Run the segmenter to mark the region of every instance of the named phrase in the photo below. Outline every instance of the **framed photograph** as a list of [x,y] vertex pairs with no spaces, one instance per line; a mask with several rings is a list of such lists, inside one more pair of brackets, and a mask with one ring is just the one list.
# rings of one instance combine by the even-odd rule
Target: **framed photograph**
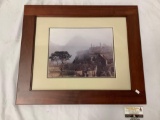
[[69,77],[73,78],[74,77],[82,77],[86,78],[90,77],[95,78],[104,77],[108,78],[109,77],[115,77],[115,66],[114,61],[113,40],[113,32],[112,28],[50,28],[49,35],[50,33],[49,40],[49,49],[48,66],[48,70],[47,77],[50,78]]
[[30,5],[26,5],[24,11],[23,27],[21,49],[19,69],[19,78],[17,88],[17,93],[16,104],[92,104],[146,104],[145,85],[144,80],[142,58],[140,35],[138,14],[138,10],[137,6],[56,6],[52,6]]

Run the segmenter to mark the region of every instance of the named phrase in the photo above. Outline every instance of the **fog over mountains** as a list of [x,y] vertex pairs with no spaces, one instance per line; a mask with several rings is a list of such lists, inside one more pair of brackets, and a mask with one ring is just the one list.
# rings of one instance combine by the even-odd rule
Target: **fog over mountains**
[[[84,38],[80,36],[76,36],[74,37],[65,45],[64,46],[55,44],[51,41],[49,45],[49,54],[50,56],[52,52],[53,53],[56,51],[68,51],[69,54],[72,55],[72,56],[68,62],[72,62],[75,58],[75,55],[76,57],[78,51],[87,50],[91,47],[91,44],[93,48],[95,46],[101,46],[99,45],[110,47],[108,48],[112,48],[112,46],[109,46],[105,44],[100,42],[98,43],[99,40],[97,39],[92,40],[93,42],[93,43],[92,43]],[[96,43],[98,44],[93,44],[95,42],[93,41],[97,41]]]
[[78,51],[87,50],[92,46],[92,47],[97,46],[109,46],[111,49],[113,46],[113,32],[112,28],[80,28],[82,29],[76,28],[51,28],[50,31],[49,52],[49,56],[50,55],[56,51],[68,51],[69,54],[72,55],[72,56],[68,62],[72,62],[74,59]]

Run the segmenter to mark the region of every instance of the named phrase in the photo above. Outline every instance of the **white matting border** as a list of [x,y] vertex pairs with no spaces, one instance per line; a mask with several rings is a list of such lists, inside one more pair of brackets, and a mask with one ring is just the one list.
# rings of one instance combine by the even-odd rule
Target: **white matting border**
[[[127,35],[126,20],[124,17],[108,18],[75,18],[50,17],[37,17],[36,31],[35,46],[34,64],[33,69],[33,77],[32,90],[129,90],[131,89],[130,80],[129,63],[128,56],[128,52]],[[116,74],[116,78],[47,78],[47,73],[48,53],[49,31],[50,26],[51,27],[66,27],[70,28],[70,27],[74,28],[81,27],[85,28],[98,27],[111,27],[113,28],[114,38],[114,44],[115,60]]]

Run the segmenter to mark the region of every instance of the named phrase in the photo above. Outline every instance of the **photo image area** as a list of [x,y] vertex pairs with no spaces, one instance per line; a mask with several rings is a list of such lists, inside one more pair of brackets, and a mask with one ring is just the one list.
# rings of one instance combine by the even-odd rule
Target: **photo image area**
[[113,36],[113,29],[108,27],[109,28],[50,28],[49,35],[49,47],[48,68],[48,76],[49,78],[60,77],[115,77],[114,53],[113,44],[114,41]]

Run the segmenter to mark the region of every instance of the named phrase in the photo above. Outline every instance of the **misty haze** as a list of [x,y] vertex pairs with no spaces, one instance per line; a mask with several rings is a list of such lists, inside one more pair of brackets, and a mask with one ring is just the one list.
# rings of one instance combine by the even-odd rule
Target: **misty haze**
[[115,77],[114,53],[113,44],[113,32],[112,28],[50,28],[49,45],[48,67],[48,76],[49,78],[60,77]]

